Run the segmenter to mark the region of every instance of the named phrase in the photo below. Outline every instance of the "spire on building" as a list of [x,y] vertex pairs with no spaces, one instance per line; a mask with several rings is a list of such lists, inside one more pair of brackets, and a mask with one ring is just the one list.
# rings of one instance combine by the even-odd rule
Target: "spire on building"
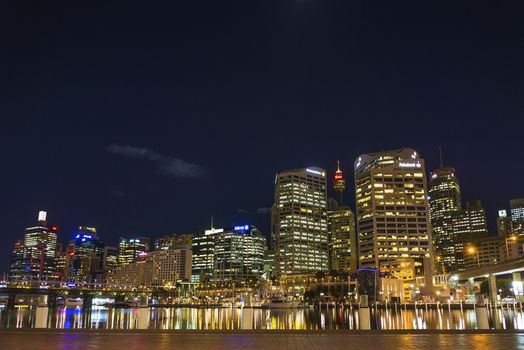
[[440,145],[439,146],[439,150],[440,164],[440,168],[441,170],[444,166],[443,160],[442,149]]

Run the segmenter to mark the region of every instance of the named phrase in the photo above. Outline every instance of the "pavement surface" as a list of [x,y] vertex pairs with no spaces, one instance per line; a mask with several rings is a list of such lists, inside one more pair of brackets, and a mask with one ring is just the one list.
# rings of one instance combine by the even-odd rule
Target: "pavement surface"
[[196,332],[168,332],[150,331],[128,332],[85,331],[41,330],[0,330],[0,349],[63,350],[86,349],[123,350],[146,349],[195,349],[202,350],[221,349],[225,350],[246,349],[280,350],[287,349],[299,350],[312,349],[349,349],[362,350],[373,349],[418,350],[429,349],[433,350],[444,349],[478,349],[503,350],[524,349],[524,333],[506,332],[399,332],[370,331],[352,332]]

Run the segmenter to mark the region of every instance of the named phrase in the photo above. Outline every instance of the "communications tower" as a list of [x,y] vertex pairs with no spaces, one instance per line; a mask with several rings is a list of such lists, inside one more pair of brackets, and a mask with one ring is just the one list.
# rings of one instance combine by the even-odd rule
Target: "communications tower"
[[340,169],[340,161],[337,160],[337,169],[334,175],[333,184],[334,190],[338,192],[339,192],[339,205],[342,205],[342,193],[345,189],[345,181],[343,173]]

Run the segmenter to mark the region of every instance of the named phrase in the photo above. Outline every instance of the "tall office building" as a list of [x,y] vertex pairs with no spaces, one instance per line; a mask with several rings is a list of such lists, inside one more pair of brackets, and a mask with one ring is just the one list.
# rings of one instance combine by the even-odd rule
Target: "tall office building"
[[429,199],[430,219],[432,228],[434,247],[434,252],[438,268],[444,272],[454,271],[456,262],[455,240],[452,222],[453,215],[461,210],[461,194],[460,185],[454,168],[448,167],[441,167],[439,169],[432,171],[428,186]]
[[127,264],[137,262],[141,255],[149,250],[150,244],[150,239],[146,237],[138,237],[127,239],[122,237],[119,244],[118,253],[118,264]]
[[57,237],[58,226],[48,226],[47,221],[47,213],[43,211],[39,211],[38,220],[36,225],[26,228],[23,241],[17,242],[13,250],[11,269],[10,275],[14,278],[15,275],[17,279],[36,279],[45,280],[57,278],[56,269]]
[[72,278],[75,282],[84,283],[101,283],[103,279],[103,272],[104,244],[97,235],[96,228],[90,227],[80,226],[74,237],[74,255],[72,261]]
[[432,269],[432,239],[429,215],[427,187],[424,162],[415,150],[407,148],[397,150],[360,155],[355,162],[357,225],[360,267],[372,267],[379,268],[399,259],[412,258],[416,265],[423,266],[424,274],[429,274]]
[[357,269],[356,239],[355,222],[355,218],[353,213],[349,207],[339,207],[337,210],[328,211],[328,228],[330,240],[330,269],[339,271],[342,270],[348,271]]
[[218,281],[241,281],[250,278],[257,278],[261,276],[264,271],[264,254],[267,249],[266,239],[257,228],[251,225],[238,225],[230,229],[226,229],[216,235],[214,253],[214,263],[213,280]]
[[308,273],[319,271],[327,271],[329,267],[328,260],[327,199],[326,172],[322,169],[313,167],[311,168],[299,169],[282,172],[276,175],[275,184],[275,204],[272,213],[273,230],[272,235],[274,241],[276,258],[276,276],[292,274]]
[[30,268],[29,259],[31,253],[31,249],[24,246],[22,239],[16,241],[13,247],[11,254],[11,260],[10,265],[9,276],[10,280],[14,281],[18,281],[26,279],[30,279],[28,273]]
[[510,200],[510,209],[512,221],[512,225],[514,233],[518,234],[522,238],[524,235],[524,198],[519,198],[521,199],[516,199]]
[[511,217],[507,215],[507,211],[505,210],[499,210],[498,213],[497,222],[496,220],[497,226],[497,232],[498,236],[504,237],[508,237],[512,235],[513,233],[513,224],[512,219]]
[[488,231],[487,227],[486,214],[480,200],[473,200],[465,203],[465,207],[460,211],[453,214],[452,219],[453,234],[455,239],[455,266],[454,270],[460,271],[465,269],[464,260],[464,247],[480,239],[488,236]]
[[114,270],[118,264],[118,249],[115,247],[105,246],[104,249],[103,260],[103,264],[104,280],[107,280],[107,277],[110,271]]
[[191,280],[194,282],[204,282],[209,280],[212,278],[214,270],[214,263],[215,241],[217,234],[222,233],[225,229],[220,229],[210,228],[210,229],[194,234],[192,241],[192,273]]
[[521,199],[516,199],[510,200],[510,206],[511,216],[513,221],[524,221],[524,198],[519,198]]

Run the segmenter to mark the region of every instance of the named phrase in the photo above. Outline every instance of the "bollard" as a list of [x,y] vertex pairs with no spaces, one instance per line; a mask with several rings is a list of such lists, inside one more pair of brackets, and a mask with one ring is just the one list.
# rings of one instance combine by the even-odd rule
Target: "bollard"
[[477,323],[477,329],[489,329],[489,322],[487,306],[483,296],[479,296],[476,303],[475,311]]
[[142,307],[137,310],[138,312],[138,316],[137,329],[147,329],[149,328],[150,316],[150,310],[151,309]]
[[360,304],[358,312],[359,318],[359,329],[364,330],[369,330],[371,329],[370,316],[370,310],[368,306],[368,299],[367,295],[362,295],[360,298]]
[[49,307],[45,306],[37,306],[35,321],[35,328],[48,328]]
[[251,308],[244,308],[246,309],[242,309],[242,322],[241,329],[244,330],[248,330],[253,329],[253,322],[254,316],[253,309]]

